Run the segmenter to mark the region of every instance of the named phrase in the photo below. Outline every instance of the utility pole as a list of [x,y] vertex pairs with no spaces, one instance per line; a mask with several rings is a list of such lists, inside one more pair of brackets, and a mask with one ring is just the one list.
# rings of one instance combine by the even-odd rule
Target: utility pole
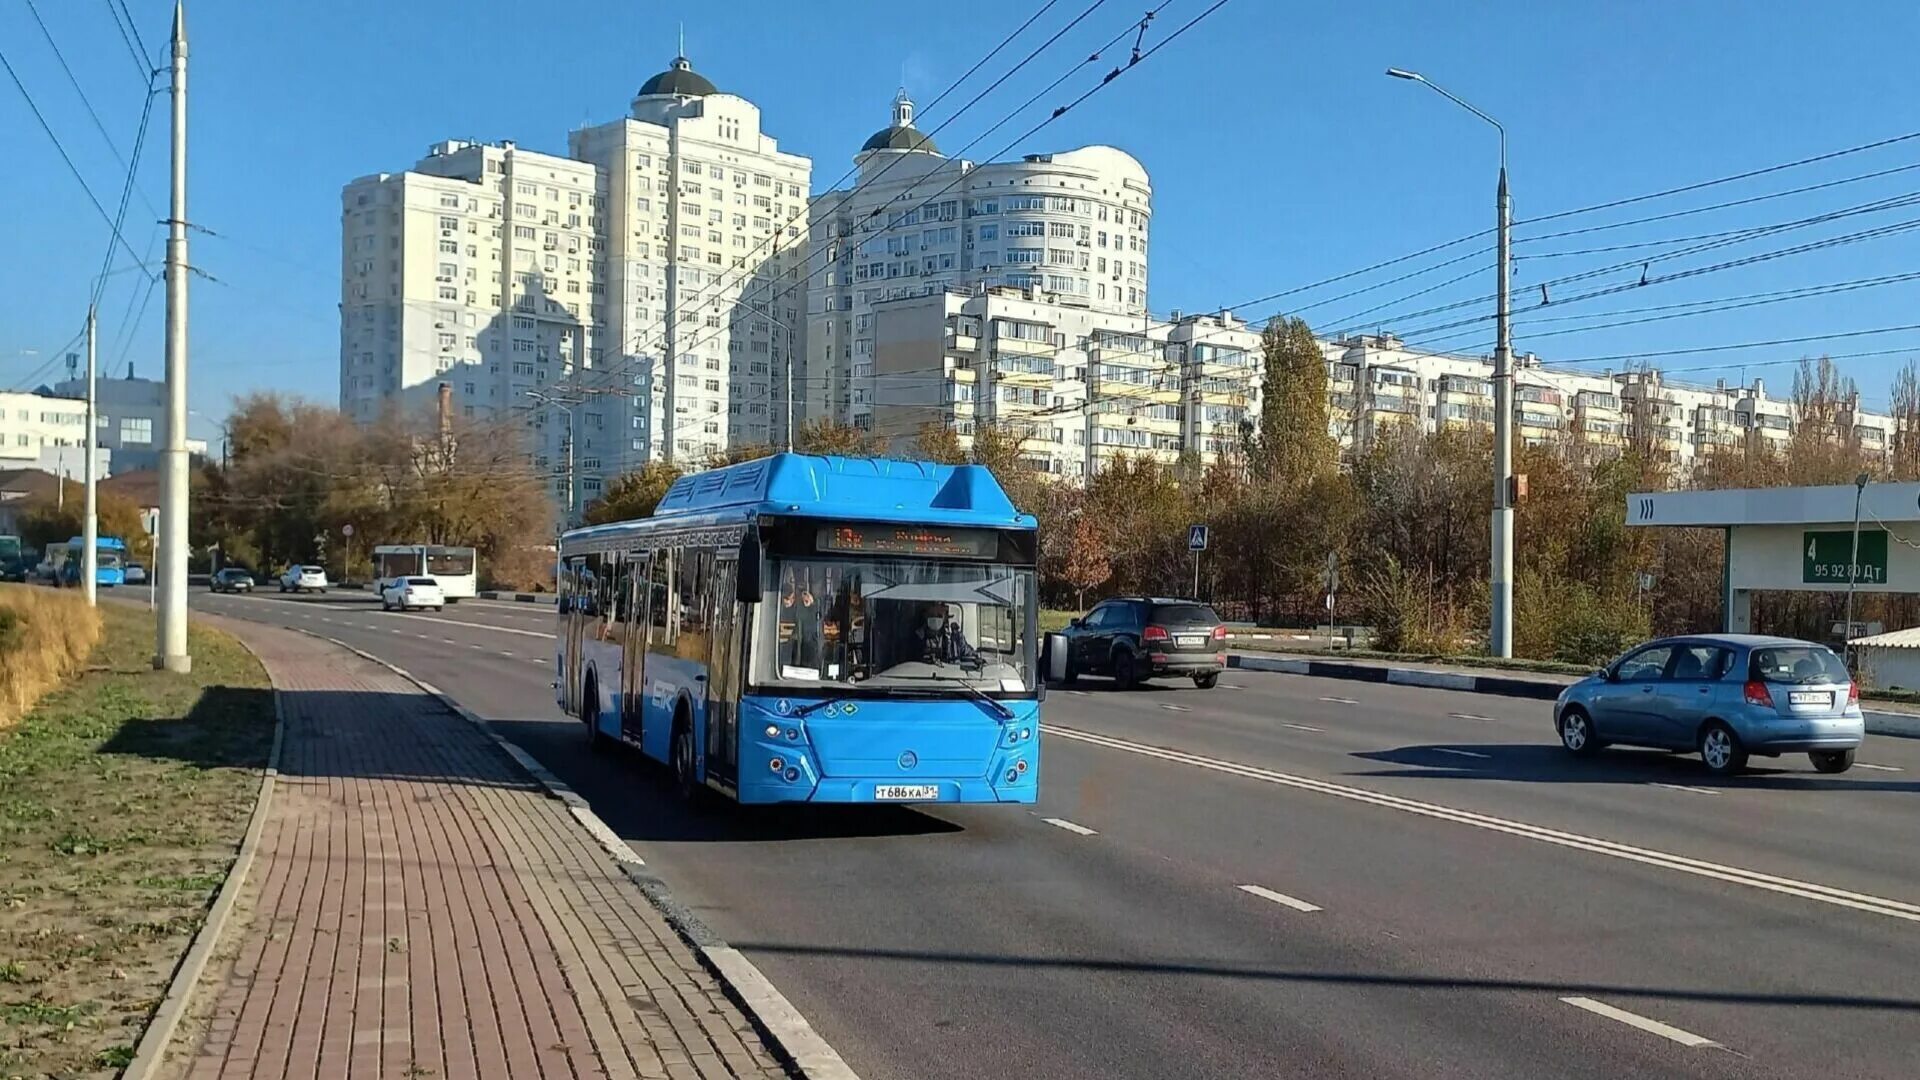
[[85,424],[86,436],[83,441],[84,469],[83,553],[81,571],[84,595],[89,606],[97,605],[98,534],[95,450],[96,414],[96,313],[94,305],[89,304],[86,328],[86,409]]
[[187,352],[186,119],[186,74],[188,51],[182,3],[176,0],[171,38],[171,189],[165,269],[166,301],[165,369],[167,392],[164,447],[161,453],[161,501],[155,572],[158,593],[157,644],[153,667],[176,672],[191,671],[191,659],[187,651],[186,586],[188,490],[188,458],[185,445]]
[[1507,136],[1503,125],[1483,111],[1413,71],[1389,67],[1386,73],[1392,77],[1421,83],[1494,127],[1499,135],[1500,162],[1496,201],[1498,227],[1497,272],[1496,345],[1493,360],[1494,418],[1493,507],[1491,516],[1490,621],[1487,652],[1493,657],[1508,658],[1512,656],[1512,575],[1514,522],[1512,460],[1512,390],[1510,312],[1510,248],[1511,210],[1507,171]]
[[1861,506],[1864,490],[1870,480],[1869,474],[1862,472],[1856,478],[1856,496],[1849,569],[1845,622],[1842,636],[1843,654],[1847,652],[1854,633],[1853,627],[1855,586],[1859,575],[1859,539]]

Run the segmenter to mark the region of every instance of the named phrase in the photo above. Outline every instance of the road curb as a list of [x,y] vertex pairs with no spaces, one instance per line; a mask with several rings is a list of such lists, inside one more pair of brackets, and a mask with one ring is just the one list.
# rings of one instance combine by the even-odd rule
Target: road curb
[[[1555,700],[1568,685],[1506,676],[1390,667],[1304,659],[1256,657],[1230,653],[1227,664],[1230,668],[1456,691],[1544,701]],[[1920,716],[1865,709],[1865,730],[1870,734],[1902,738],[1920,739]]]
[[[275,727],[268,762],[263,772],[255,806],[239,848],[223,884],[193,940],[174,973],[137,1046],[133,1059],[122,1074],[123,1080],[145,1080],[154,1075],[163,1059],[219,938],[231,916],[258,849],[277,777],[284,736],[284,698],[278,687],[274,688]],[[251,655],[253,649],[240,641]]]
[[493,591],[481,591],[476,594],[477,598],[498,601],[508,601],[526,603],[545,603],[549,604],[555,602],[555,595],[550,593],[528,593]]
[[457,716],[483,732],[578,820],[690,947],[761,1034],[803,1080],[860,1080],[853,1070],[751,961],[730,946],[673,897],[667,886],[582,797],[526,751],[494,730],[485,720],[429,682],[392,663],[338,639],[299,628],[286,628],[334,644],[415,684]]

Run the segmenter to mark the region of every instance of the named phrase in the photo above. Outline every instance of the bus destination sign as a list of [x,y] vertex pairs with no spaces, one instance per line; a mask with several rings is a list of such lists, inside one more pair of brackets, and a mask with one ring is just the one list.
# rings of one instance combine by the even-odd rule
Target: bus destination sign
[[836,524],[819,528],[816,540],[818,551],[974,559],[994,559],[998,554],[999,534],[992,530],[971,528],[938,528],[924,525]]

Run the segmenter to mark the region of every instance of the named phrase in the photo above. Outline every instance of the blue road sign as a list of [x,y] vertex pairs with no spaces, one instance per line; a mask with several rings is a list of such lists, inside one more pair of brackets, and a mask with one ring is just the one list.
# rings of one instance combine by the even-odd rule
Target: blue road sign
[[1209,537],[1209,526],[1205,524],[1190,525],[1188,537],[1188,546],[1191,551],[1202,551],[1207,549]]

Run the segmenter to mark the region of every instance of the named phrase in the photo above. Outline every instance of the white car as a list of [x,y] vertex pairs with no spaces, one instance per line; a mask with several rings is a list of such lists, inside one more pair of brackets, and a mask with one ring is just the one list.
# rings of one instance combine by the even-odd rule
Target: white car
[[124,577],[125,583],[130,585],[147,583],[148,578],[146,570],[140,563],[127,563],[124,568]]
[[404,611],[409,608],[442,610],[446,601],[441,585],[431,577],[406,577],[393,579],[381,593],[383,610],[396,610]]
[[283,593],[310,591],[324,593],[328,587],[328,581],[323,567],[312,565],[301,566],[297,565],[288,568],[279,578],[279,591]]

